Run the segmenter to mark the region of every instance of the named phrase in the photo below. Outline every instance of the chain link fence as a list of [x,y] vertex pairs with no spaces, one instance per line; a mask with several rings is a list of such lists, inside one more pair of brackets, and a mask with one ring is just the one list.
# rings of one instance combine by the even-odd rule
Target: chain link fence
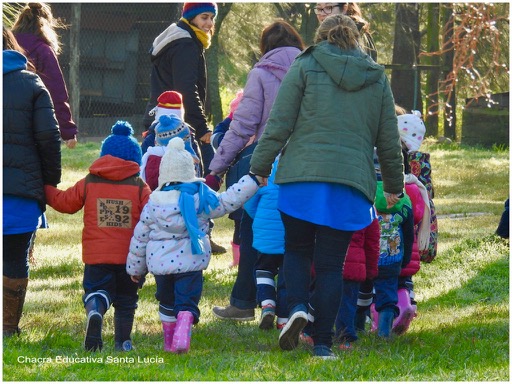
[[[142,119],[149,96],[151,64],[149,51],[154,38],[159,34],[172,22],[179,19],[182,3],[81,3],[52,3],[52,9],[55,17],[61,18],[70,28],[59,31],[63,48],[59,60],[70,95],[72,107],[78,105],[74,98],[79,100],[79,111],[72,109],[73,116],[78,124],[80,141],[86,141],[95,137],[103,137],[109,134],[111,126],[118,120],[125,120],[131,123],[137,135],[143,132]],[[80,54],[76,70],[78,81],[74,82],[70,81],[70,74],[73,61],[72,49]],[[78,48],[70,45],[71,40],[78,41]],[[77,29],[72,28],[73,23],[81,26]],[[79,36],[72,36],[75,32]]]

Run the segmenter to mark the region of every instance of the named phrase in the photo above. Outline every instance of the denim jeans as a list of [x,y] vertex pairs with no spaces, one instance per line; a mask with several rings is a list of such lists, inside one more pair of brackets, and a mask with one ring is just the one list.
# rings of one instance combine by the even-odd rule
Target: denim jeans
[[199,302],[201,297],[203,286],[203,276],[202,271],[195,271],[190,272],[166,275],[155,275],[155,280],[157,288],[155,296],[161,305],[170,310],[171,313],[166,313],[167,315],[176,317],[180,311],[188,311],[192,313],[194,317],[194,323],[198,322],[200,317]]
[[398,297],[397,293],[398,289],[398,279],[401,268],[401,262],[396,263],[384,266],[379,266],[379,272],[378,277],[374,280],[375,298],[374,300],[375,304],[375,308],[377,312],[381,312],[382,310],[392,308],[397,316],[399,312],[397,305],[398,301]]
[[358,339],[354,323],[356,313],[360,282],[356,281],[343,279],[343,288],[341,301],[335,323],[336,332],[335,333],[337,338],[341,337],[346,341],[352,342]]
[[[266,254],[258,253],[258,259],[255,268],[257,287],[257,300],[260,305],[265,300],[273,300],[276,304],[276,316],[283,318],[288,318],[288,312],[286,296],[286,290],[283,267],[282,268],[284,255],[280,254]],[[260,284],[259,279],[265,280],[267,279],[271,280],[271,284],[263,282]],[[274,281],[277,275],[277,283]]]
[[29,274],[28,250],[29,251],[31,237],[34,232],[27,232],[29,233],[7,235],[3,235],[3,276],[5,276],[12,279],[27,278]]
[[240,226],[240,257],[237,276],[231,293],[230,304],[240,309],[253,309],[257,307],[256,294],[256,285],[254,269],[258,256],[258,252],[252,247],[253,239],[253,233],[252,229],[253,219],[243,210]]
[[84,268],[83,285],[84,291],[83,300],[92,293],[100,291],[107,291],[110,301],[114,307],[116,312],[132,312],[137,308],[138,296],[138,284],[133,282],[130,277],[126,272],[126,267],[124,264],[120,265],[114,264],[86,264]]
[[344,259],[352,236],[353,231],[342,231],[301,220],[281,213],[282,218],[285,229],[285,246],[284,269],[288,300],[288,308],[290,312],[297,305],[309,306],[310,298],[311,265],[314,263],[316,275],[314,289],[311,296],[311,305],[315,310],[315,320],[313,324],[313,338],[315,345],[325,345],[329,347],[332,345],[333,329],[340,302],[342,290],[342,275]]

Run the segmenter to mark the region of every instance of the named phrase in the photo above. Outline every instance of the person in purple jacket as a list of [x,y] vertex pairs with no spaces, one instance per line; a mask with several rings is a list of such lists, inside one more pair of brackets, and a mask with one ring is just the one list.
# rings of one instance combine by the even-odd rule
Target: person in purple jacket
[[[262,31],[260,39],[260,49],[262,56],[249,73],[240,103],[234,114],[233,119],[209,166],[210,174],[222,177],[240,152],[246,147],[257,141],[265,129],[268,117],[281,83],[291,64],[304,47],[304,42],[296,30],[289,24],[282,20],[276,20]],[[252,219],[243,211],[240,227],[240,257],[237,277],[231,293],[230,305],[223,307],[213,307],[213,313],[217,318],[241,321],[249,321],[254,319],[256,304],[256,285],[254,275],[254,268],[257,258],[257,252],[253,248]],[[247,171],[247,175],[249,166],[247,156]]]
[[60,20],[53,17],[50,6],[45,3],[28,3],[21,11],[14,24],[12,30],[19,44],[26,52],[29,59],[35,67],[38,74],[49,92],[53,102],[61,136],[67,147],[71,149],[77,145],[77,126],[73,120],[69,104],[69,96],[60,66],[57,57],[61,50],[59,37],[55,30],[66,27]]

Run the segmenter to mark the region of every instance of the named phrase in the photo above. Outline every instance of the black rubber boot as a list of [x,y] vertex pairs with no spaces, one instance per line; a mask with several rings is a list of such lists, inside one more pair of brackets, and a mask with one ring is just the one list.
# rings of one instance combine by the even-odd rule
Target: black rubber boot
[[115,336],[115,351],[129,351],[133,349],[133,346],[131,340],[131,334],[133,326],[134,318],[134,310],[128,311],[116,311],[114,316]]
[[87,321],[86,334],[84,344],[84,348],[88,351],[92,351],[101,350],[103,346],[102,335],[102,329],[103,317],[108,307],[105,303],[105,299],[100,294],[87,296],[89,297],[85,303],[85,307],[87,315]]

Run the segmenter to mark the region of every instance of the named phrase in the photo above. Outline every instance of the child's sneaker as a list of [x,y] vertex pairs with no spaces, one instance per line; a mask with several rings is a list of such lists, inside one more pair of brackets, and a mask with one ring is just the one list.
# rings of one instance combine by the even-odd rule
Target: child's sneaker
[[263,330],[269,330],[273,328],[274,319],[275,315],[275,306],[271,304],[269,304],[262,307],[260,325],[259,323],[259,328]]
[[305,332],[301,332],[299,336],[299,340],[304,343],[311,346],[314,346],[314,342],[312,337],[307,333]]
[[353,349],[353,344],[349,341],[342,341],[339,346],[339,349],[342,350],[348,351]]
[[296,348],[299,341],[299,337],[300,333],[307,324],[308,320],[307,309],[305,305],[299,305],[295,306],[290,313],[289,319],[285,326],[282,330],[279,336],[279,345],[281,349],[286,350],[292,350]]
[[313,349],[313,355],[316,357],[323,359],[335,359],[337,358],[330,348],[325,345],[315,345]]

